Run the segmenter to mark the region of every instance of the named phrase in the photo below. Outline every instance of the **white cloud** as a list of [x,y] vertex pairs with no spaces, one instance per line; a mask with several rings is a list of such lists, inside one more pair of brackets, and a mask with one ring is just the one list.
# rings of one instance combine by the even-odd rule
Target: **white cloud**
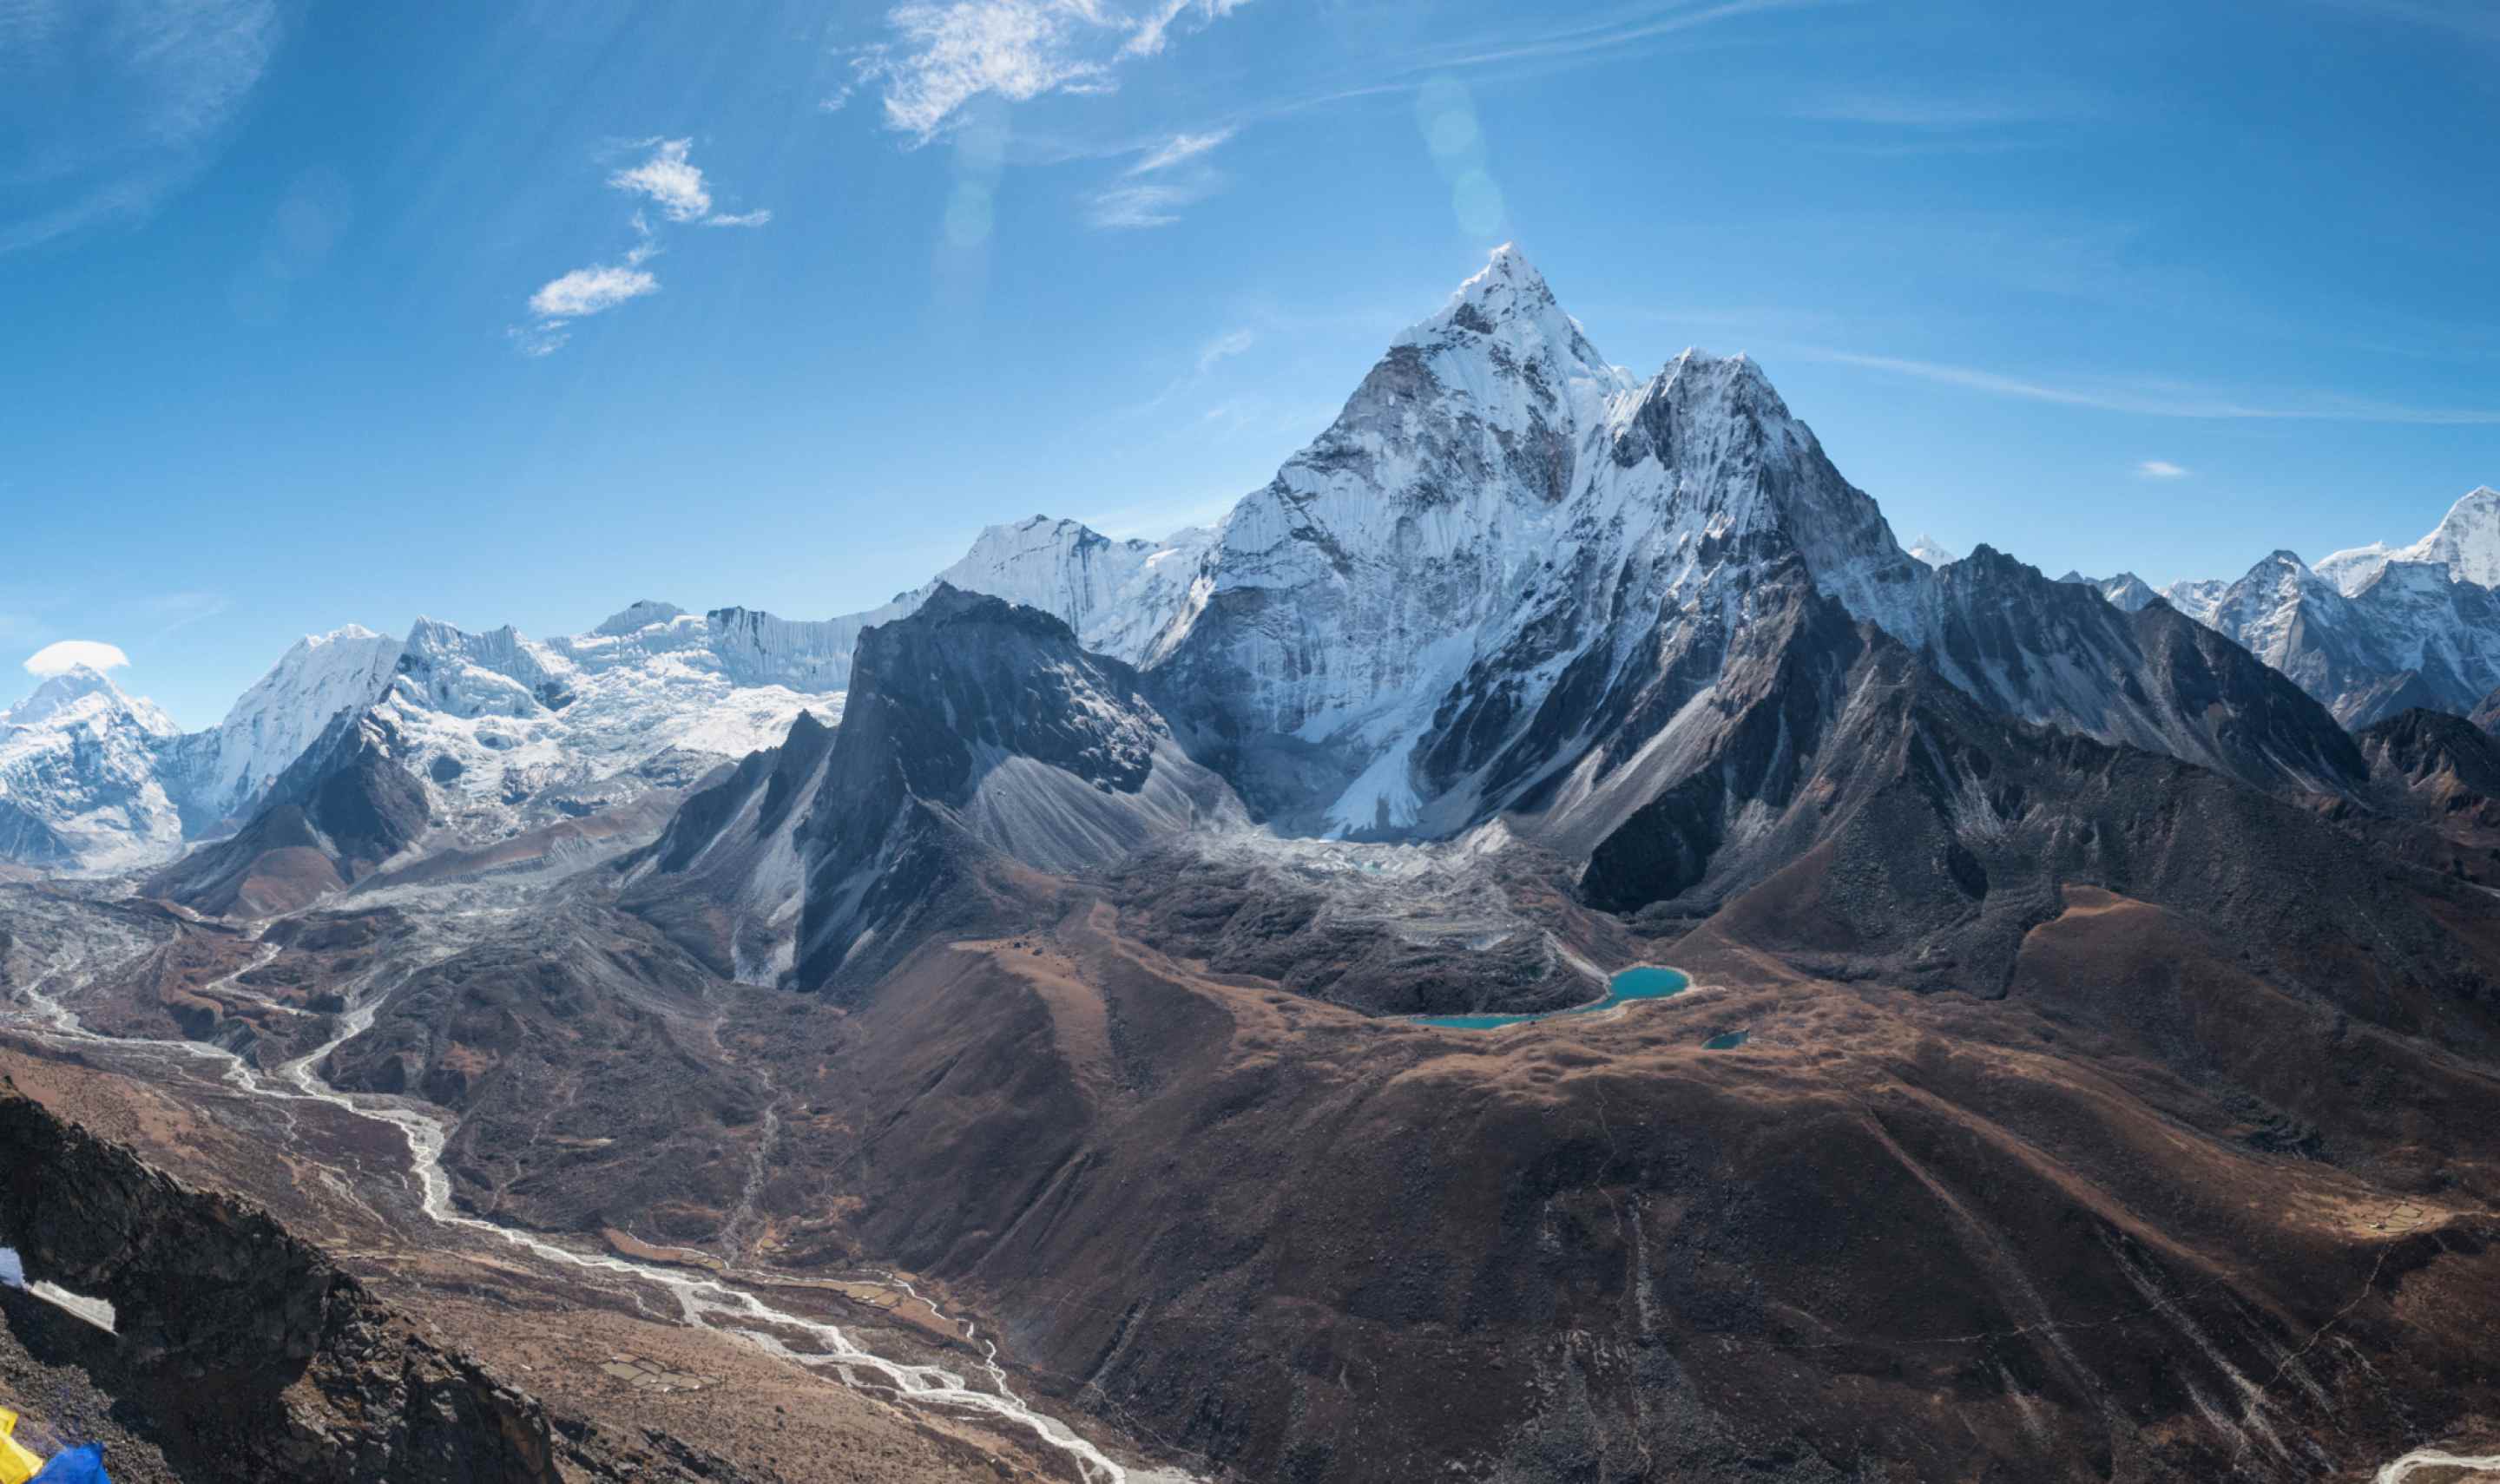
[[2190,471],[2184,467],[2172,462],[2160,460],[2148,460],[2137,464],[2136,470],[2140,477],[2161,480],[2174,480],[2188,477]]
[[0,136],[11,144],[0,163],[0,252],[30,246],[102,222],[144,216],[166,195],[185,184],[209,162],[277,49],[280,25],[277,0],[0,0]]
[[23,662],[24,669],[35,676],[49,678],[82,666],[101,672],[127,666],[130,662],[126,654],[115,645],[92,640],[65,640],[53,643],[40,650]]
[[[629,220],[636,240],[620,264],[594,265],[571,271],[542,286],[529,300],[530,323],[509,327],[506,333],[521,353],[536,359],[549,355],[569,342],[572,322],[659,291],[661,283],[643,265],[663,252],[658,230],[646,210],[637,208]],[[773,220],[773,210],[761,209],[740,213],[714,213],[712,190],[703,171],[690,161],[691,139],[652,138],[631,146],[651,151],[641,163],[610,173],[608,185],[649,201],[667,222],[716,228],[761,228]]]
[[[637,147],[649,147],[651,155],[640,164],[611,173],[608,183],[613,188],[649,199],[669,221],[721,227],[758,227],[770,223],[773,214],[767,209],[737,214],[714,214],[712,195],[704,171],[690,161],[692,139],[654,139],[642,141]],[[649,235],[646,218],[637,212],[637,230]]]
[[1232,127],[1225,127],[1201,134],[1179,133],[1164,145],[1155,148],[1127,172],[1131,177],[1149,174],[1197,158],[1227,143],[1236,131]]
[[595,314],[659,290],[657,278],[648,272],[622,266],[596,266],[573,271],[543,285],[529,301],[532,314],[547,320],[570,320]]
[[[1245,0],[1150,0],[1141,12],[1121,8],[1103,0],[910,0],[887,13],[897,40],[855,57],[858,83],[882,84],[885,123],[925,143],[943,131],[961,108],[983,94],[1017,103],[1053,93],[1100,93],[1114,90],[1118,64],[1163,52],[1174,23],[1194,15],[1204,25],[1236,10]],[[820,107],[836,108],[850,95],[847,87]]]
[[1155,228],[1171,225],[1180,220],[1179,210],[1211,194],[1213,189],[1185,184],[1142,184],[1108,188],[1088,198],[1087,219],[1096,227],[1115,230]]
[[1087,220],[1098,228],[1116,230],[1158,228],[1178,222],[1182,209],[1213,196],[1225,186],[1228,178],[1211,165],[1206,156],[1233,137],[1234,129],[1227,127],[1197,134],[1182,133],[1150,149],[1121,176],[1120,182],[1100,189],[1085,198]]
[[645,141],[653,149],[652,155],[641,164],[612,173],[608,181],[611,187],[650,198],[671,221],[684,222],[702,218],[710,212],[712,202],[701,169],[688,160],[692,140],[688,139]]
[[1186,13],[1197,13],[1206,23],[1227,16],[1248,0],[1160,0],[1139,19],[1136,29],[1122,47],[1120,54],[1125,57],[1157,55],[1165,48],[1168,27]]
[[1196,363],[1197,373],[1202,375],[1221,360],[1242,353],[1255,344],[1257,337],[1253,331],[1245,328],[1233,330],[1207,342],[1199,353]]

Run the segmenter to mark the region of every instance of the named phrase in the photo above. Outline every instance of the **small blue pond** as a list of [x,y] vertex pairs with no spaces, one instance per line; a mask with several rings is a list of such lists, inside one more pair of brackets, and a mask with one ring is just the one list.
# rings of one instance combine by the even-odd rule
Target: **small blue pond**
[[1714,1050],[1733,1049],[1744,1046],[1750,1038],[1750,1031],[1733,1031],[1711,1037],[1702,1044],[1702,1048]]
[[1414,1017],[1413,1023],[1449,1028],[1487,1029],[1602,1011],[1632,1000],[1663,998],[1677,994],[1689,986],[1689,977],[1675,969],[1653,966],[1637,966],[1612,975],[1609,992],[1600,1000],[1564,1010],[1531,1015],[1479,1015]]

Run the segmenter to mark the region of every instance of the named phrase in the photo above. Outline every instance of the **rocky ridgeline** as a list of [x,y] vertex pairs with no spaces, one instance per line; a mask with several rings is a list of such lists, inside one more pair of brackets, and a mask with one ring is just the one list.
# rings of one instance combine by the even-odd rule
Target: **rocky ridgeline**
[[665,1459],[550,1415],[537,1400],[501,1380],[471,1356],[426,1339],[411,1322],[252,1203],[192,1189],[0,1082],[0,1236],[20,1253],[27,1275],[113,1305],[117,1339],[83,1360],[100,1387],[150,1420],[151,1441],[196,1476],[293,1484],[555,1484],[559,1480],[739,1480],[738,1469],[659,1438]]

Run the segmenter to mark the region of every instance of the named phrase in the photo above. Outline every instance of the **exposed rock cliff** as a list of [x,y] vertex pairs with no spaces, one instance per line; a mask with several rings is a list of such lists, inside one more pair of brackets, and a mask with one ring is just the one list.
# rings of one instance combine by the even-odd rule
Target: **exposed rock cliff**
[[442,1346],[259,1208],[231,1196],[197,1192],[0,1082],[0,1238],[20,1253],[27,1275],[112,1303],[117,1338],[82,1359],[98,1383],[148,1417],[149,1439],[183,1477],[279,1484],[557,1484],[558,1480],[738,1480],[739,1472],[710,1459],[665,1462],[552,1419],[537,1400],[500,1380],[471,1356]]

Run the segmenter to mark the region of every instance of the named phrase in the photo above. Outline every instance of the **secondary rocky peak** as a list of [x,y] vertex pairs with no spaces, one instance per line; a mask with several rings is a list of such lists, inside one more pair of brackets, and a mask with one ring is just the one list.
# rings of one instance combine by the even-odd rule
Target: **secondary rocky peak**
[[1950,565],[1938,574],[1943,580],[1967,582],[1991,578],[2003,578],[2025,575],[2036,577],[2040,575],[2037,569],[1983,541],[1974,547],[1968,557]]
[[605,635],[622,635],[637,632],[655,624],[669,623],[685,615],[686,610],[669,602],[641,598],[601,623],[592,632]]
[[[1013,603],[997,597],[962,590],[941,579],[935,583],[922,603],[919,616],[931,625],[940,627],[970,624],[1000,624],[1039,636],[1074,644],[1076,636],[1072,628],[1058,617],[1032,606]],[[883,632],[887,625],[869,632]]]

